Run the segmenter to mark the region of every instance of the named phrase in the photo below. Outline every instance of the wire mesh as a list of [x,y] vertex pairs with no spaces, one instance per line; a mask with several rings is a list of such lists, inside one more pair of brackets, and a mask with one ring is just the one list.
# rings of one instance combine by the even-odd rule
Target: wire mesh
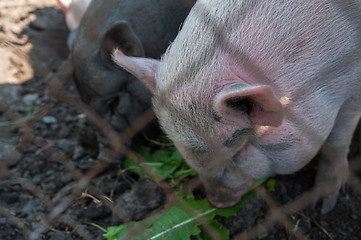
[[[100,230],[83,220],[88,219],[103,219],[102,223],[111,226],[116,218],[118,222],[127,223],[131,221],[125,210],[116,203],[116,197],[125,194],[136,181],[134,176],[130,176],[120,165],[125,156],[130,156],[140,164],[144,161],[136,151],[127,147],[129,141],[155,118],[151,109],[145,112],[122,133],[118,132],[91,108],[80,100],[71,81],[73,69],[71,61],[65,59],[64,54],[58,54],[59,61],[51,68],[44,59],[33,57],[30,61],[28,55],[31,50],[27,44],[35,37],[30,34],[24,37],[19,30],[9,29],[3,26],[0,41],[1,52],[16,52],[12,55],[26,60],[22,63],[10,56],[3,61],[14,59],[12,65],[27,70],[26,74],[33,74],[31,83],[18,85],[16,91],[24,91],[22,96],[32,97],[24,90],[32,83],[37,92],[42,92],[39,97],[40,101],[34,100],[35,110],[27,112],[24,108],[25,103],[0,97],[0,140],[1,151],[0,156],[0,226],[6,235],[4,239],[102,239]],[[249,226],[232,233],[232,239],[268,239],[278,229],[285,234],[283,239],[317,239],[308,227],[308,233],[299,224],[302,219],[316,219],[322,222],[322,215],[313,218],[309,216],[298,217],[315,202],[315,196],[320,197],[319,188],[303,189],[301,194],[285,200],[280,200],[279,195],[266,191],[262,186],[255,189],[263,209],[255,221]],[[2,24],[19,21],[25,22],[22,27],[33,24],[32,29],[40,28],[34,22],[34,11],[38,8],[52,8],[58,11],[51,1],[25,1],[0,1]],[[350,170],[347,187],[352,194],[353,203],[361,203],[361,189],[360,130],[357,128],[351,149]],[[177,203],[180,197],[175,192],[171,183],[160,180],[159,176],[149,167],[147,171],[154,182],[158,182],[164,194],[165,204]],[[360,8],[351,8],[357,6],[344,4],[340,1],[333,1],[336,7],[360,30]],[[247,59],[247,55],[228,42],[223,26],[214,26],[213,30],[221,45],[227,44],[232,51],[233,56],[242,56]],[[81,136],[81,128],[88,134],[96,134],[101,148],[98,152],[87,135],[85,140],[80,140]],[[312,222],[322,233],[320,239],[336,239],[322,223]],[[198,190],[202,184],[195,178],[185,183],[185,189]],[[346,68],[356,62],[360,62],[360,56],[356,59],[350,59],[347,54],[341,57],[342,65]],[[217,240],[217,235],[210,225],[204,224],[205,219],[197,219],[211,236]],[[248,65],[267,81],[267,76],[248,59]],[[360,212],[350,212],[351,220],[360,222],[361,217]],[[294,117],[292,112],[287,112],[288,117],[301,126],[306,125]],[[357,239],[361,237],[361,229],[356,230],[348,239]],[[337,205],[338,211],[358,209],[354,207]],[[192,214],[196,215],[196,210],[185,205],[181,207]],[[12,19],[5,12],[22,12]],[[128,237],[143,230],[134,229]],[[205,15],[200,17],[200,21],[209,21]],[[163,204],[150,214],[161,211]],[[334,186],[324,186],[325,193]],[[198,59],[194,66],[205,63]],[[9,84],[3,83],[0,88],[8,88]],[[32,62],[33,66],[30,70],[26,62]],[[312,135],[310,129],[305,126],[305,131]],[[57,116],[56,121],[48,116]],[[61,44],[65,47],[65,38]],[[281,178],[276,181],[288,181]],[[349,195],[342,194],[343,199]],[[82,141],[88,143],[81,146]]]

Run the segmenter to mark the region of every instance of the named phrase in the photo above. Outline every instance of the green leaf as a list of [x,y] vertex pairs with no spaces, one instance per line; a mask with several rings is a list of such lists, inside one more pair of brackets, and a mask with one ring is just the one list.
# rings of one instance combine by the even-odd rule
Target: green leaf
[[151,229],[146,230],[146,236],[150,239],[173,239],[178,240],[176,239],[182,240],[186,236],[190,237],[192,235],[198,235],[201,231],[196,221],[196,217],[193,217],[176,205],[169,209],[169,211],[154,224]]
[[12,125],[14,125],[21,122],[24,122],[30,117],[31,113],[32,112],[28,111],[27,112],[26,116],[16,121],[10,121],[0,122],[0,127]]
[[273,192],[274,190],[275,192],[275,184],[276,180],[274,179],[268,179],[265,185],[268,190]]
[[126,235],[126,233],[127,225],[121,225],[119,226],[108,227],[107,229],[107,232],[102,236],[106,237],[107,240],[114,240],[121,239],[125,239]]
[[99,225],[95,223],[89,223],[89,225],[91,225],[103,231],[103,232],[107,232],[107,230]]
[[[185,203],[195,211],[196,215],[184,210],[180,205],[174,205],[165,209],[160,217],[155,221],[144,220],[140,222],[127,225],[121,225],[118,227],[112,227],[108,228],[108,232],[104,235],[108,240],[121,239],[150,239],[155,240],[168,239],[181,240],[190,239],[191,236],[195,236],[201,234],[201,229],[197,220],[202,217],[208,221],[215,217],[215,209],[211,207],[206,199],[199,200],[195,200],[192,195],[188,194],[182,205]],[[143,225],[143,229],[141,232],[141,236],[128,234],[134,228],[138,229]]]
[[29,113],[32,113],[35,109],[35,107],[33,106],[27,106],[29,107],[25,107],[25,111]]
[[183,177],[183,178],[196,175],[196,173],[187,166],[179,152],[178,152],[174,146],[168,146],[163,149],[159,149],[154,151],[147,147],[141,147],[138,152],[144,162],[138,166],[132,159],[128,158],[123,162],[123,168],[125,168],[132,172],[142,176],[146,175],[143,169],[143,166],[146,165],[153,167],[159,175],[162,180],[168,179],[173,180]]
[[230,207],[219,209],[216,210],[216,215],[218,215],[224,217],[236,216],[237,211],[243,206],[245,205],[256,196],[255,192],[253,191],[251,191],[246,194],[242,196],[241,200],[235,205]]
[[173,174],[173,176],[175,179],[180,178],[186,178],[195,176],[198,174],[195,171],[189,168],[187,167],[189,166],[182,166],[182,168],[177,171]]
[[[108,240],[121,239],[129,239],[133,240],[140,239],[152,239],[156,240],[165,239],[169,239],[180,240],[189,239],[190,236],[194,235],[198,235],[201,231],[194,217],[192,217],[186,212],[182,209],[179,206],[175,205],[165,211],[161,217],[156,221],[152,223],[145,224],[144,220],[135,224],[123,225],[118,226],[120,227],[112,227],[108,228],[108,232],[104,235]],[[143,230],[139,232],[141,233],[135,235],[130,233],[137,229],[140,230],[143,226]]]
[[144,176],[145,174],[139,166],[134,163],[134,162],[127,158],[127,159],[124,160],[123,164],[123,168],[127,169],[127,170],[136,174],[140,176]]
[[[220,239],[229,239],[229,230],[226,228],[216,220],[214,218],[209,224],[212,229],[216,230],[216,231],[218,234]],[[207,240],[213,240],[214,238],[208,235],[206,231],[203,230],[200,234],[199,233],[198,239]]]
[[191,211],[184,210],[180,205],[175,205],[165,208],[161,215],[135,223],[134,222],[127,225],[121,225],[117,227],[109,227],[106,234],[103,235],[109,240],[122,239],[129,239],[133,240],[144,239],[160,240],[164,239],[185,240],[197,238],[200,239],[211,239],[209,235],[207,235],[199,223],[199,219],[205,220],[213,229],[218,235],[219,239],[228,239],[229,231],[214,219],[215,215],[226,216],[231,216],[235,214],[239,208],[247,203],[247,202],[256,195],[250,193],[245,195],[237,206],[224,209],[216,209],[211,207],[207,199],[196,200],[192,194],[193,193],[189,193],[183,197],[182,205],[186,204]]

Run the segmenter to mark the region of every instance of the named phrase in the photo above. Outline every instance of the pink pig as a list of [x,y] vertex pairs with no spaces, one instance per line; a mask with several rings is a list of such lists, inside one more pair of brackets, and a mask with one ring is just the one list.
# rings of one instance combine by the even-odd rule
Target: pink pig
[[352,135],[361,116],[361,1],[295,0],[272,0],[266,1],[234,0],[198,0],[176,38],[160,62],[152,59],[129,57],[116,50],[113,57],[117,63],[140,79],[152,91],[154,110],[163,129],[167,133],[190,166],[198,172],[205,187],[208,198],[212,205],[222,208],[235,204],[246,191],[254,185],[253,179],[262,179],[277,174],[291,174],[303,167],[319,152],[324,156],[320,162],[316,185],[319,197],[323,197],[322,212],[326,212],[332,209],[336,203],[339,190],[348,178],[347,155]]

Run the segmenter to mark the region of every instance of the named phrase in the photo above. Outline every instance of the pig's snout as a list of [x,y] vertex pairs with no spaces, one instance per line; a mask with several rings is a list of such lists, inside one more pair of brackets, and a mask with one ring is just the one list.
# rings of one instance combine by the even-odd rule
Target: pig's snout
[[238,203],[243,195],[248,191],[248,189],[252,188],[253,182],[251,179],[245,179],[244,177],[245,175],[236,168],[231,165],[225,168],[221,171],[216,174],[210,174],[216,177],[207,177],[203,175],[199,175],[202,182],[206,192],[207,198],[211,205],[217,208],[224,208],[232,206]]

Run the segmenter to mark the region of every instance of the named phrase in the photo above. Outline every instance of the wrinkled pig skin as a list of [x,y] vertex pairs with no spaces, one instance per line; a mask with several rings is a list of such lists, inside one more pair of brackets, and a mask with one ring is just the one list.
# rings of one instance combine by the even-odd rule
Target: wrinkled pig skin
[[[115,64],[111,59],[111,49],[116,47],[123,50],[128,56],[159,58],[176,36],[192,5],[192,1],[172,0],[92,0],[81,21],[71,45],[71,56],[75,70],[74,79],[82,100],[93,108],[113,126],[117,131],[122,132],[144,112],[151,107],[151,94],[136,78]],[[151,130],[157,129],[153,124]]]
[[164,131],[168,134],[186,160],[199,174],[204,184],[209,201],[216,207],[225,207],[235,204],[246,191],[254,185],[253,179],[263,179],[276,174],[291,174],[303,167],[320,151],[321,157],[315,185],[316,195],[313,201],[322,198],[322,213],[330,211],[336,203],[339,190],[348,177],[347,155],[352,135],[360,118],[361,112],[361,1],[337,1],[315,0],[283,1],[199,0],[193,7],[179,34],[160,62],[155,60],[129,57],[118,51],[114,51],[113,60],[143,81],[153,94],[154,110]]

